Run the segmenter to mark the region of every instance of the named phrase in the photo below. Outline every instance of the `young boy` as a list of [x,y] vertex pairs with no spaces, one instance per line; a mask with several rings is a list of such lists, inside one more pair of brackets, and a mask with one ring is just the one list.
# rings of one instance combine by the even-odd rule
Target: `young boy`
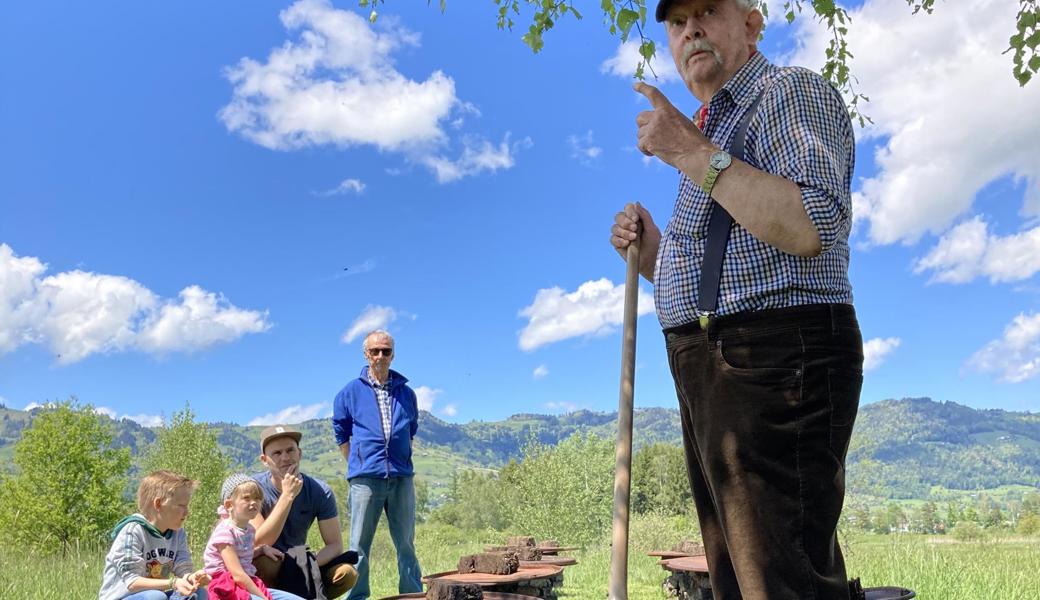
[[160,600],[188,598],[207,599],[205,586],[211,578],[202,570],[194,571],[183,525],[188,513],[188,505],[198,482],[170,471],[162,470],[150,473],[142,480],[138,489],[138,513],[126,517],[115,526],[112,533],[113,543],[107,555],[98,600]]

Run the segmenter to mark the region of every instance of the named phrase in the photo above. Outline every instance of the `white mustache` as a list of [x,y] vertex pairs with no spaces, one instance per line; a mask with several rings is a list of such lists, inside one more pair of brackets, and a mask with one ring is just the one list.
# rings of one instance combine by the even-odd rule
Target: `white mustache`
[[712,53],[717,62],[722,60],[718,52],[710,43],[703,39],[698,38],[693,40],[685,47],[681,56],[681,64],[685,65],[688,60],[694,53],[704,51]]

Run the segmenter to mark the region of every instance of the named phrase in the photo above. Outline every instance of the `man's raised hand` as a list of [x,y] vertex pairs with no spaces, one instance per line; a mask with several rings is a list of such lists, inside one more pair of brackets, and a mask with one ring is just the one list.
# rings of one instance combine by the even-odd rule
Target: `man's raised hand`
[[282,493],[287,494],[292,498],[296,497],[302,488],[303,480],[295,472],[296,468],[289,468],[283,476],[282,485]]
[[655,87],[640,81],[634,87],[635,91],[645,96],[652,106],[652,110],[640,112],[637,116],[637,148],[647,156],[656,156],[665,162],[682,170],[682,162],[685,157],[700,150],[710,151],[713,147],[692,121],[675,108],[664,94]]

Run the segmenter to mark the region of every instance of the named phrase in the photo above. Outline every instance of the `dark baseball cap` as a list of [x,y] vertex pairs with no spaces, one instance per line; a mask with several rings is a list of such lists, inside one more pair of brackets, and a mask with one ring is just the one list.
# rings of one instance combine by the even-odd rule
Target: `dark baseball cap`
[[273,440],[282,437],[289,437],[295,440],[298,445],[302,437],[302,433],[293,427],[286,425],[276,425],[265,428],[260,434],[261,447],[261,451],[265,452],[266,445]]
[[[659,0],[655,14],[656,21],[661,22],[665,21],[668,8],[673,4],[675,0]],[[757,6],[757,1],[751,3],[751,6]]]
[[674,0],[659,0],[656,10],[655,16],[657,22],[663,22],[666,17],[668,7],[672,4]]

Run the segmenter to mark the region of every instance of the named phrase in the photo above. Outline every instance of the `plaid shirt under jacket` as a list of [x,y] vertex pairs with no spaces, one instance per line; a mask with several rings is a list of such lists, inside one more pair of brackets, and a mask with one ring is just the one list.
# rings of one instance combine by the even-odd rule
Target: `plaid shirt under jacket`
[[[726,150],[742,117],[763,87],[767,89],[747,132],[744,161],[758,168],[798,183],[807,214],[820,233],[822,254],[812,258],[793,256],[762,242],[734,221],[724,257],[717,310],[718,315],[819,303],[852,303],[852,292],[848,275],[849,253],[848,239],[852,222],[850,191],[855,149],[851,122],[841,95],[822,77],[803,68],[774,66],[757,52],[710,100],[704,134],[716,145]],[[655,271],[655,302],[660,322],[665,329],[697,321],[698,287],[712,200],[704,194],[699,184],[682,174],[673,214],[662,235]]]
[[392,404],[390,396],[390,387],[392,375],[388,376],[387,380],[381,384],[377,383],[371,374],[371,369],[368,378],[370,384],[374,391],[380,411],[381,421],[383,430],[384,440],[388,440],[391,429],[392,417]]

